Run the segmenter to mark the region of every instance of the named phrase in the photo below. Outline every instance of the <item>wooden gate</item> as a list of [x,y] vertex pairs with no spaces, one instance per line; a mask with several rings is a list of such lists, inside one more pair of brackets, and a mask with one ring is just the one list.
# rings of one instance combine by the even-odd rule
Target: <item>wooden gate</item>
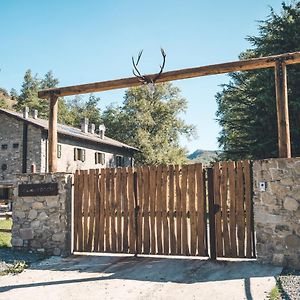
[[191,255],[208,256],[209,252],[211,257],[217,256],[232,257],[254,257],[254,251],[251,195],[250,168],[250,162],[228,163],[217,163],[210,169],[204,169],[201,164],[178,166],[148,166],[133,168],[113,168],[94,170],[76,171],[74,179],[74,251],[83,252],[105,252],[138,254]]

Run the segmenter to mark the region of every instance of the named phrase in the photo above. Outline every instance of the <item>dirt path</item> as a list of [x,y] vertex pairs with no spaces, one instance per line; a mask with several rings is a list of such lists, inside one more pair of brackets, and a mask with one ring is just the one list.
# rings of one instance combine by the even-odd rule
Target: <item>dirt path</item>
[[102,299],[185,299],[237,299],[260,300],[265,299],[268,293],[275,285],[274,276],[280,274],[281,268],[265,265],[261,265],[254,261],[226,261],[214,262],[198,259],[188,259],[148,257],[116,256],[73,256],[66,259],[55,257],[31,265],[29,269],[18,275],[14,276],[8,275],[0,278],[0,299],[28,299],[32,300],[39,299]]

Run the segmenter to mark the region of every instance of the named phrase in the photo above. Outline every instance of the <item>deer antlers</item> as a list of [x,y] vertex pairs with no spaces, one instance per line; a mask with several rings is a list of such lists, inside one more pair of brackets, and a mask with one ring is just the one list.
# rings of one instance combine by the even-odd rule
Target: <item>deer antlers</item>
[[136,63],[133,56],[132,58],[133,70],[132,69],[134,76],[135,76],[139,79],[138,80],[144,84],[154,84],[160,76],[162,73],[165,65],[166,55],[166,54],[162,47],[161,49],[161,53],[163,57],[163,62],[161,66],[160,64],[160,70],[158,74],[152,79],[151,77],[144,75],[141,74],[137,67],[140,61],[143,51],[143,50],[140,51],[137,58]]

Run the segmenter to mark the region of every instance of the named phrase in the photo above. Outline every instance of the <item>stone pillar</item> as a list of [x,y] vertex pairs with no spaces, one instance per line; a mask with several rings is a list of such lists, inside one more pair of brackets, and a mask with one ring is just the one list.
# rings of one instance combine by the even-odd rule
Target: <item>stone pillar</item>
[[[66,256],[70,254],[71,250],[71,219],[72,175],[64,173],[54,173],[50,174],[28,174],[16,175],[16,185],[14,189],[13,205],[12,216],[13,220],[12,235],[12,246],[17,249],[45,253],[51,255],[61,255]],[[41,183],[57,183],[58,191],[57,195],[51,196],[19,196],[18,190],[19,185],[30,184],[39,184]]]
[[253,166],[254,202],[254,220],[256,236],[257,257],[259,261],[296,269],[300,269],[300,158],[292,158],[288,159],[274,159],[254,161]]

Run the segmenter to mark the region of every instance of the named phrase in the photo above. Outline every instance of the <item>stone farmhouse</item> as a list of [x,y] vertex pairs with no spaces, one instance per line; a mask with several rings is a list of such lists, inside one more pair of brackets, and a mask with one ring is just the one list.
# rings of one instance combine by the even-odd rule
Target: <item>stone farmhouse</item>
[[[0,180],[5,180],[10,174],[17,173],[44,173],[48,172],[48,121],[43,119],[38,118],[38,113],[35,109],[30,117],[29,114],[29,109],[25,108],[23,114],[0,108]],[[111,167],[133,166],[133,154],[138,150],[135,148],[110,138],[105,135],[105,125],[100,125],[96,133],[96,129],[94,124],[89,124],[88,119],[84,119],[81,125],[81,129],[59,124],[58,125],[58,145],[57,149],[58,165],[58,172],[73,172],[78,169],[85,169]]]

